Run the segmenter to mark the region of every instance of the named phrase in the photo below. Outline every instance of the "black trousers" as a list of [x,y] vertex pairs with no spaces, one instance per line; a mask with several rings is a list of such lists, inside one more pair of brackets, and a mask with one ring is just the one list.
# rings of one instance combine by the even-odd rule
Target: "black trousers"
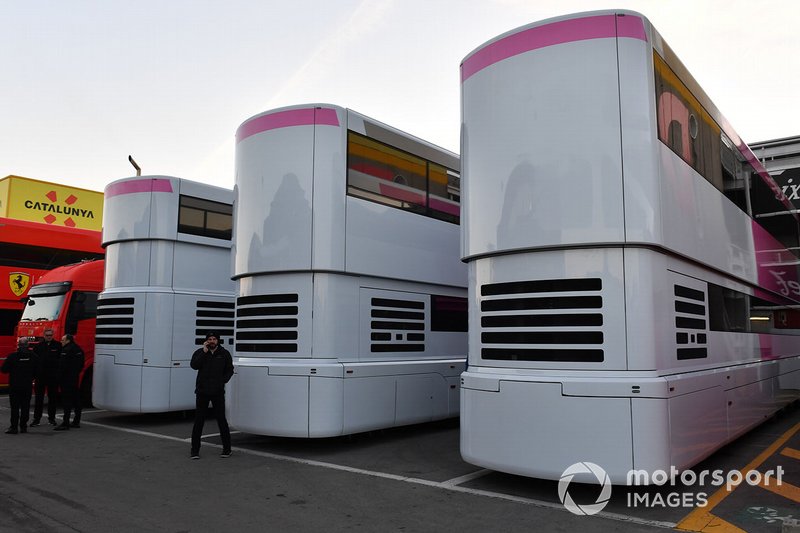
[[70,422],[70,417],[73,410],[75,414],[72,422],[76,423],[80,422],[82,407],[81,409],[80,391],[77,384],[69,383],[67,384],[62,384],[60,388],[61,394],[61,398],[64,412],[62,424],[68,425]]
[[196,410],[191,442],[191,450],[193,454],[199,452],[203,428],[208,411],[209,402],[211,403],[213,412],[216,418],[223,446],[223,450],[227,451],[231,449],[231,439],[229,426],[225,414],[225,397],[224,392],[216,395],[196,394]]
[[37,379],[35,387],[35,399],[33,420],[37,422],[41,419],[43,412],[43,402],[46,390],[48,401],[48,420],[55,420],[59,396],[59,389],[57,380],[51,380],[47,381]]
[[29,418],[29,413],[32,393],[30,387],[25,390],[10,390],[9,395],[11,411],[11,428],[26,429]]

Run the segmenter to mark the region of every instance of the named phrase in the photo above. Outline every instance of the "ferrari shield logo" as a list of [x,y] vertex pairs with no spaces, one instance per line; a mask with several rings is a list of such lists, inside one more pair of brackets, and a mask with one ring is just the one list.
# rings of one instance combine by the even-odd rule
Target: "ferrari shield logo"
[[11,272],[9,275],[9,285],[13,293],[17,296],[21,296],[25,293],[29,286],[30,282],[30,275],[26,273],[22,272]]

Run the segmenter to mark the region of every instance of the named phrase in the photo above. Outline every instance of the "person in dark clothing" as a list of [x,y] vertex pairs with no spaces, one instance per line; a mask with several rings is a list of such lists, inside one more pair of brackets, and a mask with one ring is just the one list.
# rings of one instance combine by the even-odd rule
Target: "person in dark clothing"
[[1,372],[9,374],[9,395],[11,410],[10,426],[5,433],[9,434],[26,433],[29,414],[33,380],[35,379],[38,366],[36,355],[28,346],[28,340],[21,337],[18,341],[18,349],[9,355],[0,369]]
[[234,374],[232,356],[225,348],[219,345],[219,335],[213,331],[206,334],[204,346],[193,353],[190,367],[198,371],[196,381],[196,410],[191,442],[191,459],[199,459],[199,451],[202,432],[210,401],[220,431],[223,447],[221,457],[229,457],[231,453],[231,440],[230,431],[225,414],[225,385]]
[[56,425],[56,413],[58,401],[59,379],[59,360],[62,347],[61,343],[53,338],[53,330],[48,328],[43,332],[44,340],[35,346],[34,351],[37,355],[39,367],[35,385],[35,402],[33,419],[30,426],[34,427],[39,425],[43,412],[43,402],[46,390],[48,401],[48,422],[52,425]]
[[[84,363],[84,352],[74,341],[73,335],[67,334],[61,338],[62,347],[59,358],[59,381],[64,413],[62,423],[53,429],[58,431],[67,430],[71,427],[79,429],[81,411],[78,382]],[[71,424],[70,417],[74,408],[75,416]]]

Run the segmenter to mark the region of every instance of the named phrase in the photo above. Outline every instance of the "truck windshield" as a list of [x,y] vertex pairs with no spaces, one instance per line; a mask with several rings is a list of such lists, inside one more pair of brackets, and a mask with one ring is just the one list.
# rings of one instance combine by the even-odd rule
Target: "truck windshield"
[[51,294],[49,295],[29,297],[22,315],[20,321],[54,321],[59,315],[67,294]]

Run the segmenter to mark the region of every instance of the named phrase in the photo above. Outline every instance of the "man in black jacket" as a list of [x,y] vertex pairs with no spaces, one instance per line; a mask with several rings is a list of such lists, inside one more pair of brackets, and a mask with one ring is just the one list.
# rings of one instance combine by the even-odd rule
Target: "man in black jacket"
[[191,459],[199,459],[200,440],[210,401],[219,429],[223,446],[221,457],[229,457],[231,453],[231,439],[229,427],[225,414],[225,385],[234,374],[232,356],[225,348],[219,345],[219,335],[215,332],[210,332],[206,334],[204,345],[193,353],[190,367],[198,371],[196,381],[196,410],[191,442]]
[[9,395],[11,410],[11,424],[5,433],[9,434],[26,433],[32,392],[32,384],[37,372],[38,365],[35,353],[29,348],[27,338],[18,338],[18,350],[10,354],[0,369],[1,372],[9,374]]
[[46,389],[48,401],[48,422],[52,425],[56,425],[56,413],[58,401],[59,375],[59,360],[62,347],[61,343],[53,337],[54,333],[52,329],[48,328],[43,332],[44,340],[36,345],[34,350],[37,355],[39,366],[35,387],[35,402],[33,419],[30,425],[31,427],[38,426],[43,413],[43,402]]
[[[73,335],[65,334],[61,340],[62,347],[59,359],[59,379],[64,413],[61,425],[54,427],[56,431],[68,430],[72,427],[79,428],[81,411],[79,392],[79,377],[84,365],[84,352],[74,341]],[[70,424],[70,418],[73,408],[75,412],[74,420]]]

